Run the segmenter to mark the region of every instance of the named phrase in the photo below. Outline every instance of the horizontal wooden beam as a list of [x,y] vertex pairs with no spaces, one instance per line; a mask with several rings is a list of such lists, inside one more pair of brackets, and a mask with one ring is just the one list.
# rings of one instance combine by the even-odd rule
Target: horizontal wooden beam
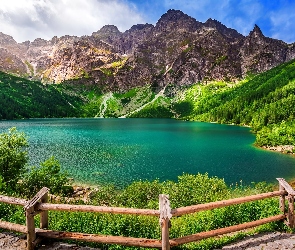
[[288,193],[289,194],[293,196],[295,196],[295,192],[292,187],[291,187],[287,181],[284,180],[286,179],[280,178],[276,178],[281,186],[285,189]]
[[23,233],[27,233],[27,229],[26,226],[18,224],[2,221],[0,219],[0,228],[5,229],[11,231],[19,232]]
[[27,200],[13,197],[6,196],[0,195],[0,202],[6,203],[8,204],[19,205],[24,206],[27,202]]
[[237,198],[226,200],[219,201],[202,204],[195,205],[184,207],[172,209],[172,211],[171,212],[173,216],[179,216],[192,213],[209,210],[219,208],[243,203],[248,202],[274,197],[286,194],[286,191],[275,191],[273,192],[272,192],[260,194],[244,197]]
[[222,228],[210,231],[204,232],[199,233],[179,238],[172,239],[170,240],[170,244],[171,246],[175,246],[200,240],[225,234],[235,232],[246,229],[254,227],[268,223],[285,219],[287,217],[283,214],[279,215],[278,215],[263,219],[246,223],[238,225],[230,226],[231,227]]
[[124,208],[122,207],[106,207],[102,206],[82,205],[58,204],[42,203],[37,205],[36,209],[45,211],[46,210],[64,211],[77,212],[96,212],[101,213],[122,214],[127,214],[140,215],[159,216],[160,213],[159,210],[145,209]]
[[89,234],[70,232],[53,231],[49,230],[40,229],[36,229],[37,236],[56,239],[78,240],[81,241],[101,243],[110,244],[115,244],[127,246],[132,246],[152,248],[161,248],[161,242],[160,240],[141,238],[137,238],[118,236],[99,235],[93,234]]

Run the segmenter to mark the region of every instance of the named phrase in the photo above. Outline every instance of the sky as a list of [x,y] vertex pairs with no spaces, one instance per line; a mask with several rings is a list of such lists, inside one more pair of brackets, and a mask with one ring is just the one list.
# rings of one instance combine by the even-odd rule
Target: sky
[[288,43],[295,43],[295,0],[158,0],[58,0],[0,0],[0,32],[10,35],[18,42],[22,42],[28,40],[32,41],[37,38],[50,39],[54,36],[73,35],[79,36],[86,35],[90,35],[105,25],[110,24],[116,25],[122,33],[133,25],[143,23],[150,23],[155,25],[159,18],[170,9],[180,10],[199,21],[204,22],[209,18],[216,19],[228,27],[235,29],[240,33],[247,36],[256,24],[260,27],[264,35],[270,37],[282,40]]

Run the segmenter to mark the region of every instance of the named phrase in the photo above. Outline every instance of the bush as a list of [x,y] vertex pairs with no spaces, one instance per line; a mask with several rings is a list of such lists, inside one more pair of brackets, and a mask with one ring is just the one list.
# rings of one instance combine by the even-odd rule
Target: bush
[[27,139],[24,133],[18,132],[16,128],[10,128],[8,133],[4,133],[0,134],[0,170],[1,182],[0,186],[6,186],[6,188],[10,190],[15,191],[16,184],[19,179],[21,174],[25,171],[25,165],[28,160],[27,151],[24,150],[28,146]]
[[22,180],[19,184],[20,189],[20,193],[28,197],[32,197],[43,187],[47,187],[50,189],[50,193],[64,195],[69,193],[74,190],[68,185],[69,180],[67,172],[61,172],[60,163],[54,157],[50,157],[49,159],[39,165],[42,165],[38,168],[34,166],[28,172],[24,174]]

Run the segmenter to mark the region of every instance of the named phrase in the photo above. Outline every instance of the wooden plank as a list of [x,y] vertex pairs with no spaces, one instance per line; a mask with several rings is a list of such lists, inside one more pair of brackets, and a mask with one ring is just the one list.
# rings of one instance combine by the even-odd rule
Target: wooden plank
[[0,195],[0,202],[6,203],[8,204],[17,205],[24,206],[27,202],[27,200],[23,199],[16,198],[7,196]]
[[295,195],[295,191],[293,189],[289,184],[289,183],[284,180],[286,179],[280,178],[275,178],[278,180],[279,184],[283,186],[284,188],[288,193],[289,194],[293,196]]
[[171,212],[173,216],[178,216],[182,215],[187,214],[214,209],[243,203],[248,202],[274,197],[286,194],[286,192],[284,191],[273,191],[275,192],[264,193],[245,197],[235,198],[234,199],[218,201],[204,204],[200,204],[191,206],[183,207],[174,209],[173,208]]
[[127,246],[132,246],[152,248],[161,248],[161,241],[159,240],[143,238],[138,238],[118,236],[98,235],[94,234],[90,234],[70,232],[53,231],[49,230],[41,229],[36,229],[37,236],[39,236],[49,238],[59,239],[76,240],[83,241],[100,243],[109,244],[115,244]]
[[40,203],[42,204],[37,204],[36,209],[41,210],[51,210],[60,211],[81,212],[96,212],[101,213],[122,214],[127,214],[140,215],[159,216],[160,213],[159,210],[145,209],[134,209],[132,208],[114,207],[94,206],[90,205],[76,205],[64,204],[60,204]]
[[222,228],[210,231],[204,232],[199,233],[179,238],[171,239],[170,242],[171,246],[175,246],[200,240],[225,234],[235,232],[246,229],[254,227],[268,223],[285,219],[287,217],[283,214],[279,215],[278,215],[263,219],[246,223],[238,225],[230,226],[231,227]]
[[27,233],[27,227],[24,225],[17,224],[4,221],[1,221],[0,219],[0,228],[5,229],[12,231],[23,233]]

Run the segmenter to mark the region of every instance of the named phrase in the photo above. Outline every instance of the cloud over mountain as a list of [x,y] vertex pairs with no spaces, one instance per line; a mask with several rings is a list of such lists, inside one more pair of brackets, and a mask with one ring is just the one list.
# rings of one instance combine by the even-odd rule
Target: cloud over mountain
[[143,22],[141,15],[137,11],[136,6],[125,1],[115,0],[61,0],[28,0],[24,1],[20,0],[2,0],[0,10],[0,30],[4,33],[12,35],[19,43],[25,40],[33,40],[38,37],[49,39],[56,35],[61,36],[66,34],[79,36],[89,34],[99,29],[106,24],[115,24],[122,32],[129,28],[134,24]]

